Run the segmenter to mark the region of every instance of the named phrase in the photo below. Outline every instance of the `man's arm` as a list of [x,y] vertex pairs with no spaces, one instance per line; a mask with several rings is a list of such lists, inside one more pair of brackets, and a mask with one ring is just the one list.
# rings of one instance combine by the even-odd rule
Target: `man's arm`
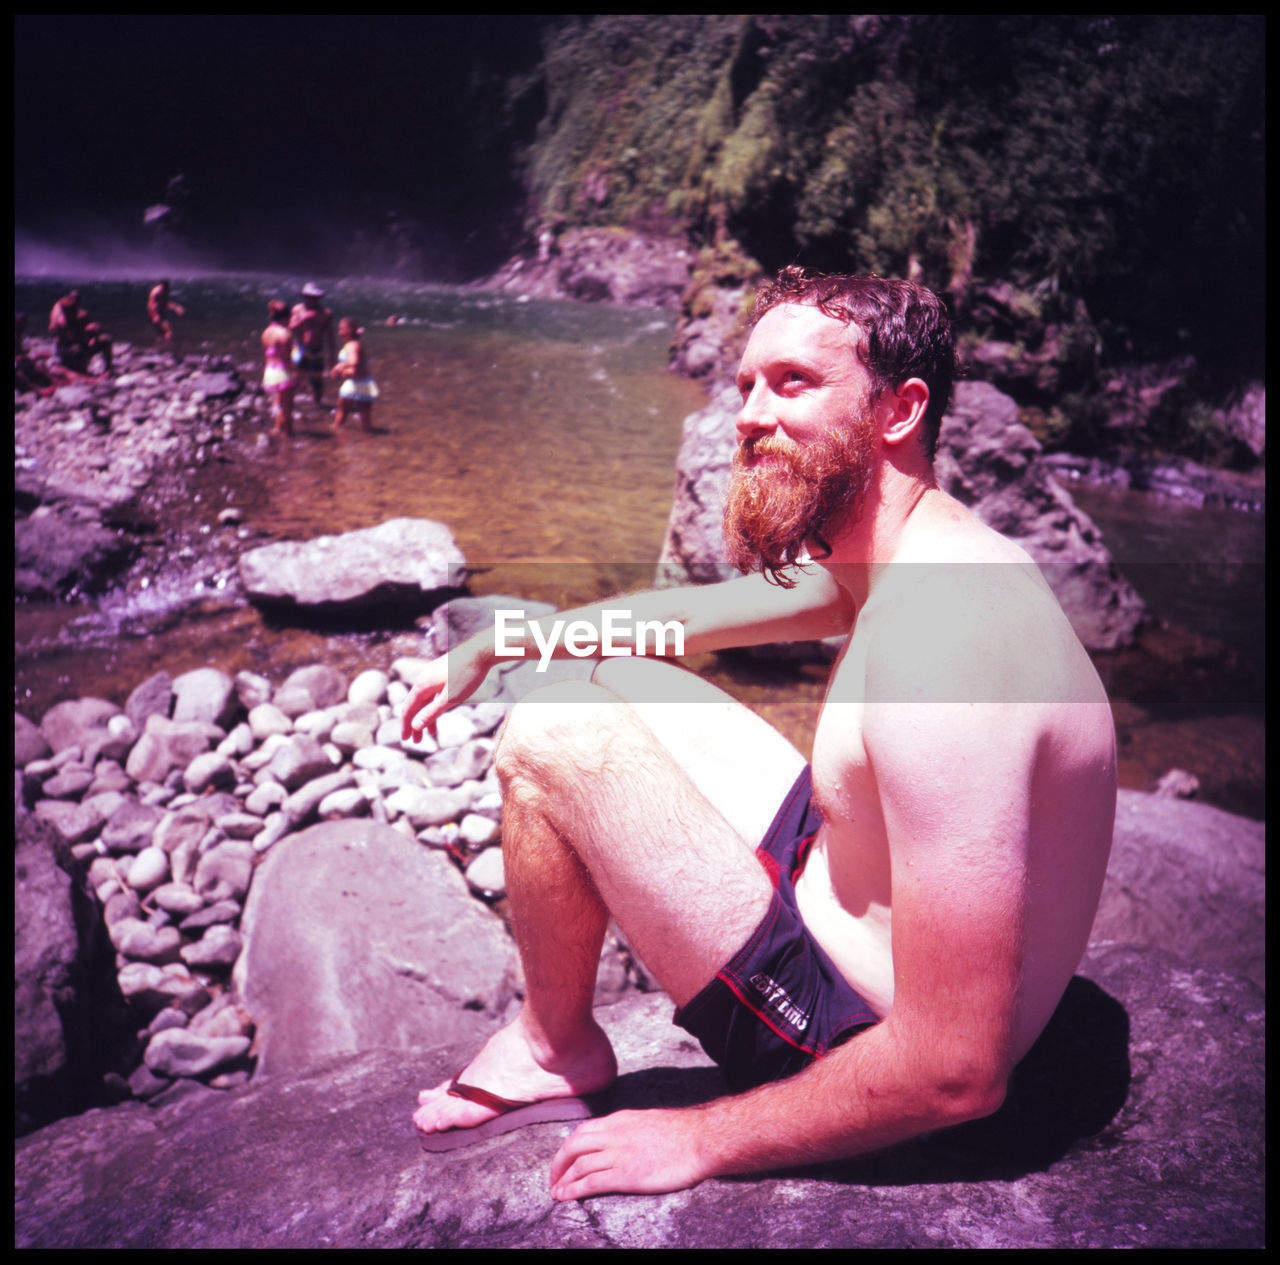
[[[599,647],[604,645],[606,612],[627,611],[628,620],[610,627],[609,641],[617,649],[634,649],[634,630],[644,623],[679,623],[684,632],[683,654],[691,655],[768,642],[815,640],[848,632],[853,620],[853,607],[846,593],[820,568],[796,572],[797,584],[786,590],[755,575],[704,586],[685,586],[626,595],[552,616],[504,624],[504,641],[514,657],[540,657],[540,646],[551,647],[551,658],[576,657],[554,627],[580,623],[594,632],[581,640]],[[498,661],[495,628],[478,633],[428,666],[407,698],[403,710],[403,736],[406,741],[432,729],[439,715],[471,695]]]

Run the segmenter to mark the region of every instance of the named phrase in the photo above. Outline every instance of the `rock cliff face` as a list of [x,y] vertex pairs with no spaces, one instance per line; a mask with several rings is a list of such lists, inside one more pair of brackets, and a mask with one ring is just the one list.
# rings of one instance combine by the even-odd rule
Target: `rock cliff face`
[[682,240],[617,229],[572,228],[554,236],[547,230],[535,258],[515,257],[486,283],[486,288],[514,291],[542,298],[558,298],[592,302],[600,301],[646,307],[677,308],[688,280],[692,254]]
[[[1095,525],[1050,476],[1040,457],[1040,444],[1018,420],[1015,402],[987,383],[960,383],[942,427],[936,466],[939,485],[990,525],[1023,546],[1042,569],[1087,649],[1113,649],[1130,643],[1145,614],[1145,604],[1117,570]],[[688,417],[677,462],[676,490],[659,569],[660,583],[706,582],[729,575],[722,544],[721,507],[731,467],[738,399],[735,388],[726,388],[704,409]]]

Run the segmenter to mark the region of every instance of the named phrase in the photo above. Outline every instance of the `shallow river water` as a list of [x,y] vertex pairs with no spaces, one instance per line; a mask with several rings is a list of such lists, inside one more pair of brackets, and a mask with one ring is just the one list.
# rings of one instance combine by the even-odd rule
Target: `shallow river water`
[[[270,539],[305,539],[412,515],[447,523],[472,569],[470,592],[513,594],[569,606],[649,583],[665,531],[682,420],[705,402],[702,389],[664,369],[673,320],[667,313],[532,300],[471,290],[380,281],[332,281],[326,304],[360,322],[381,393],[373,433],[334,442],[325,411],[300,395],[295,439],[266,446],[255,432],[238,433],[217,459],[187,472],[179,493],[158,509],[164,552],[197,560],[142,579],[137,570],[122,588],[90,604],[18,608],[15,617],[15,706],[36,717],[59,699],[90,693],[122,702],[134,685],[162,666],[174,673],[210,663],[232,672],[246,667],[280,681],[295,665],[325,659],[350,672],[417,651],[419,640],[408,628],[336,633],[274,625],[237,600],[225,566],[199,569],[210,539],[228,540],[217,514],[230,505],[241,511],[248,546]],[[1173,765],[1195,771],[1212,803],[1263,816],[1262,517],[1186,509],[1148,496],[1071,488],[1100,524],[1119,563],[1162,621],[1134,652],[1096,658],[1115,705],[1125,785],[1144,788]],[[252,382],[260,372],[259,338],[269,298],[293,299],[304,277],[224,276],[173,281],[184,350],[231,354]],[[707,659],[695,665],[766,715],[806,752],[826,678],[821,664],[773,665]],[[86,306],[120,341],[144,340],[146,281],[78,282]],[[16,298],[36,332],[67,280],[18,280]]]

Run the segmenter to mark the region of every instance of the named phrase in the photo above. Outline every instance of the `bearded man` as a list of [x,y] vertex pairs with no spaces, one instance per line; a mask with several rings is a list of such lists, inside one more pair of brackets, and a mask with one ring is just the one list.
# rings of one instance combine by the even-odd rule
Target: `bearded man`
[[[1105,874],[1115,809],[1116,763],[1112,713],[1092,664],[1033,562],[937,487],[932,462],[955,363],[944,305],[918,284],[787,271],[762,293],[740,373],[739,447],[725,515],[726,542],[745,578],[624,598],[635,620],[680,621],[684,653],[844,634],[814,737],[811,767],[776,730],[698,677],[651,657],[602,656],[591,678],[536,690],[513,709],[496,748],[510,912],[527,984],[522,1011],[452,1080],[422,1092],[414,1121],[426,1149],[443,1150],[531,1121],[592,1115],[565,1140],[549,1171],[552,1198],[682,1189],[711,1176],[757,1172],[853,1156],[995,1111],[1014,1067],[1047,1024],[1084,950]],[[731,1093],[695,1108],[606,1111],[617,1061],[591,1010],[596,970],[609,915],[677,1005],[675,1017],[721,1066]],[[494,637],[481,633],[429,667],[404,704],[406,740],[471,693],[497,661]],[[608,603],[573,613],[603,633]],[[548,619],[526,633],[547,645]]]

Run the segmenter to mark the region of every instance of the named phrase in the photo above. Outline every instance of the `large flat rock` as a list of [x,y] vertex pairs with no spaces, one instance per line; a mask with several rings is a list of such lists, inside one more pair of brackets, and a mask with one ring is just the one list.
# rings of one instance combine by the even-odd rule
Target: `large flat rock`
[[[58,1122],[16,1143],[15,1244],[20,1247],[238,1248],[243,1247],[558,1248],[1257,1247],[1264,1245],[1264,1003],[1255,985],[1238,977],[1188,964],[1157,950],[1117,946],[1092,950],[1041,1044],[1025,1060],[1010,1098],[996,1117],[857,1161],[749,1180],[714,1180],[668,1196],[602,1196],[579,1204],[555,1205],[547,1195],[547,1167],[569,1125],[540,1125],[444,1155],[424,1155],[409,1126],[417,1089],[457,1071],[468,1050],[364,1051],[295,1078],[270,1078],[222,1094],[196,1086],[158,1107],[130,1104]],[[634,994],[598,1012],[620,1053],[622,1107],[690,1104],[724,1092],[718,1075],[670,1019],[671,1004],[659,995]]]
[[309,608],[327,613],[407,602],[421,606],[464,584],[466,562],[447,526],[431,520],[401,517],[372,527],[300,542],[282,541],[252,549],[241,556],[238,566],[241,581],[249,601],[270,606]]

